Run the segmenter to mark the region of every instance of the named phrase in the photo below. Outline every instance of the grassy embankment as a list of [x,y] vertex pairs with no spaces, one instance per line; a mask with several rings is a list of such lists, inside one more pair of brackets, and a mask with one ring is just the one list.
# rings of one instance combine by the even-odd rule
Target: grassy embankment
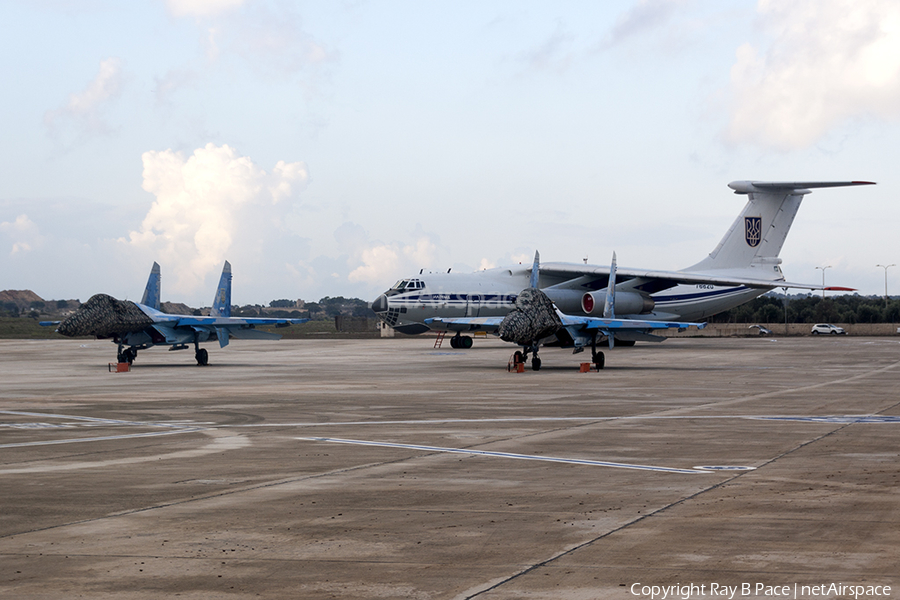
[[[286,339],[300,339],[308,337],[350,339],[379,337],[377,331],[358,333],[340,333],[336,330],[334,321],[330,320],[317,320],[284,328],[262,327],[260,329],[280,334]],[[30,318],[0,317],[0,339],[66,339],[55,331],[55,327],[43,327],[39,325],[37,320]]]

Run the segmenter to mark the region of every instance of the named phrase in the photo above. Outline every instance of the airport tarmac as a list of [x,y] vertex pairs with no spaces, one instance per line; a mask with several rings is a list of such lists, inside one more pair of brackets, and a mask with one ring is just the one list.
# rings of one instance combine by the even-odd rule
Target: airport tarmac
[[698,585],[676,597],[712,597],[713,585],[739,586],[733,597],[853,598],[830,584],[871,586],[872,597],[900,597],[900,337],[836,337],[680,339],[611,351],[603,372],[577,372],[586,355],[544,348],[541,372],[507,373],[506,363],[514,348],[496,340],[477,340],[471,350],[433,349],[433,339],[235,341],[225,349],[210,346],[210,366],[196,367],[192,352],[143,351],[128,374],[107,372],[116,347],[107,341],[0,341],[0,598],[272,598],[553,599],[650,598],[655,586]]

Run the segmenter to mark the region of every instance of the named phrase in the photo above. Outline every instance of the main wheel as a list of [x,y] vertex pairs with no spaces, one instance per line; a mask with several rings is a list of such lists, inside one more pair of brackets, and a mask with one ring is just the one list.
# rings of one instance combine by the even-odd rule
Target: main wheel
[[539,371],[541,367],[541,360],[538,356],[534,356],[532,360],[532,369],[535,371]]
[[196,358],[198,365],[203,366],[208,365],[208,350],[201,348],[196,353]]
[[450,344],[453,349],[459,348],[458,339],[457,335],[453,337],[451,337]]
[[603,352],[596,352],[593,357],[593,362],[595,366],[598,370],[603,369],[605,365],[605,356]]
[[461,336],[458,346],[463,349],[467,349],[473,347],[473,341],[472,337],[468,336]]

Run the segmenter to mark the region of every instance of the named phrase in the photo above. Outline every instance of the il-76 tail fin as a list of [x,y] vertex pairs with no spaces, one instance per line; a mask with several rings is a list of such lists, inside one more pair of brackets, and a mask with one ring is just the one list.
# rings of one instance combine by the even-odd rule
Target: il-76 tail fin
[[219,284],[216,293],[210,313],[210,316],[227,317],[231,317],[231,295],[232,277],[231,266],[229,262],[225,261]]
[[706,271],[712,269],[741,269],[758,268],[760,272],[754,276],[763,279],[778,279],[782,276],[775,267],[780,262],[777,258],[799,208],[802,198],[814,188],[820,188],[869,185],[873,182],[857,181],[827,182],[780,182],[736,181],[728,184],[737,194],[748,194],[748,203],[715,249],[702,261],[684,270],[689,271]]
[[150,307],[156,310],[161,310],[161,282],[160,267],[158,263],[154,262],[152,266],[151,272],[140,304]]

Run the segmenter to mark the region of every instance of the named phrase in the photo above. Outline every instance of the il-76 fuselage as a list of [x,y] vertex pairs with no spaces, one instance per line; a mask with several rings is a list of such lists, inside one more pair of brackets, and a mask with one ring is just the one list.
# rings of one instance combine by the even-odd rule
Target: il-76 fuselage
[[[372,303],[372,309],[387,325],[402,333],[418,334],[431,330],[425,320],[438,316],[450,318],[504,316],[514,307],[517,294],[527,287],[530,273],[528,269],[518,266],[512,269],[491,269],[470,274],[426,273],[399,281]],[[619,276],[617,284],[617,299],[620,317],[641,319],[695,321],[744,303],[775,287],[718,286],[706,283],[676,285],[652,294],[640,290],[642,283],[639,278],[625,279]],[[599,314],[604,302],[608,276],[581,276],[579,281],[541,274],[539,286],[564,313],[576,315]],[[567,283],[568,287],[556,287]]]

